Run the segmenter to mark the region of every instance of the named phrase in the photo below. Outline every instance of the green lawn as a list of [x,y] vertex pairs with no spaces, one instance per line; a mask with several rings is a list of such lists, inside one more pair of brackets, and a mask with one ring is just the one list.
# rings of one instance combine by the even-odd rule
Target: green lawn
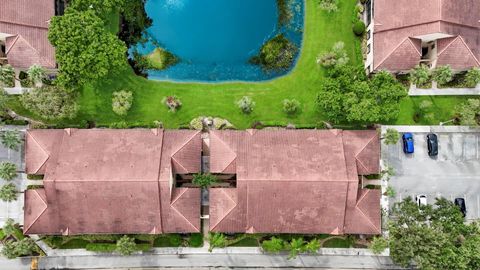
[[[319,9],[317,0],[306,0],[306,12],[303,44],[300,57],[296,66],[290,74],[271,81],[254,83],[238,82],[209,84],[205,83],[180,83],[152,81],[134,75],[130,68],[126,68],[121,74],[104,81],[86,86],[82,89],[79,97],[80,113],[75,119],[55,123],[60,127],[80,125],[84,127],[87,121],[93,122],[98,126],[107,126],[115,122],[125,121],[132,126],[143,126],[152,125],[155,120],[163,122],[166,128],[176,128],[185,126],[194,118],[202,115],[226,118],[239,129],[249,128],[255,121],[261,121],[267,125],[285,125],[291,122],[299,127],[312,127],[323,120],[327,120],[315,108],[315,98],[324,77],[323,71],[316,63],[317,56],[322,52],[329,51],[335,42],[343,41],[353,64],[361,64],[360,41],[352,33],[352,18],[357,0],[339,0],[340,7],[337,13],[328,13]],[[420,117],[417,124],[434,124],[451,119],[455,105],[466,98],[451,98],[447,97],[433,98],[428,97],[434,102],[434,117],[427,119]],[[134,91],[134,103],[127,117],[120,117],[114,114],[111,107],[112,91],[124,90]],[[397,120],[388,124],[415,124],[413,116],[418,105],[424,98],[405,98],[401,103],[401,113]],[[255,111],[249,115],[242,114],[235,104],[235,101],[246,95],[251,96],[256,103]],[[282,100],[294,98],[301,102],[301,112],[294,116],[288,116],[282,110]],[[180,98],[183,104],[182,109],[172,114],[161,101],[166,95],[175,95]],[[14,111],[20,114],[38,119],[38,117],[22,108],[17,98],[12,98],[10,105]],[[119,21],[112,19],[108,26],[111,31],[115,32]]]

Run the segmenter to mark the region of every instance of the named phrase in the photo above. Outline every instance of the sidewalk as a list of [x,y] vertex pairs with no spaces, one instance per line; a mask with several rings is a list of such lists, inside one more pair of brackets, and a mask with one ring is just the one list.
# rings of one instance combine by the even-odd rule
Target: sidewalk
[[409,96],[463,96],[461,95],[471,96],[480,95],[480,85],[475,88],[444,88],[438,89],[440,88],[421,89],[414,87],[416,86],[411,86],[408,93]]

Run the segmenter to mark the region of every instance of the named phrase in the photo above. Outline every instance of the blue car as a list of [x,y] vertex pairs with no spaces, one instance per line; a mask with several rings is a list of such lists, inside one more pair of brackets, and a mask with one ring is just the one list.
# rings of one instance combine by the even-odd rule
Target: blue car
[[411,133],[405,133],[402,135],[403,145],[403,149],[404,153],[409,154],[415,153],[414,152],[414,143],[413,134]]

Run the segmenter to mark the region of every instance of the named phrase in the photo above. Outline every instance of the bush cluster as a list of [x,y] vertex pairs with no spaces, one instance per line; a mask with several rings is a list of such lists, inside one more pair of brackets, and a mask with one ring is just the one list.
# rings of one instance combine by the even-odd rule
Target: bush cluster
[[127,114],[130,109],[132,105],[133,99],[133,93],[129,91],[124,90],[120,90],[122,91],[113,92],[112,103],[112,108],[115,113],[122,116],[128,115]]

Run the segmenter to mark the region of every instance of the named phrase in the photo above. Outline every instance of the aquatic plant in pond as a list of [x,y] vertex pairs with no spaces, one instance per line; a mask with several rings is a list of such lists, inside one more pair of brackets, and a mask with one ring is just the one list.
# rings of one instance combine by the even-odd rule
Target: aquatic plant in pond
[[[147,41],[130,48],[131,56],[139,59],[138,54],[150,59],[154,58],[152,52],[158,55],[158,49],[170,53],[178,62],[174,61],[165,66],[161,64],[162,70],[153,70],[151,61],[140,63],[136,66],[147,67],[149,79],[188,81],[214,81],[237,80],[253,81],[270,79],[285,74],[293,67],[301,45],[303,30],[303,0],[233,0],[229,1],[219,0],[200,1],[184,0],[148,0],[145,6],[146,12],[153,21],[152,26],[147,29]],[[284,37],[297,49],[292,55],[289,66],[280,70],[266,71],[264,67],[250,63],[249,59],[259,54],[262,47],[268,41],[280,35]]]

